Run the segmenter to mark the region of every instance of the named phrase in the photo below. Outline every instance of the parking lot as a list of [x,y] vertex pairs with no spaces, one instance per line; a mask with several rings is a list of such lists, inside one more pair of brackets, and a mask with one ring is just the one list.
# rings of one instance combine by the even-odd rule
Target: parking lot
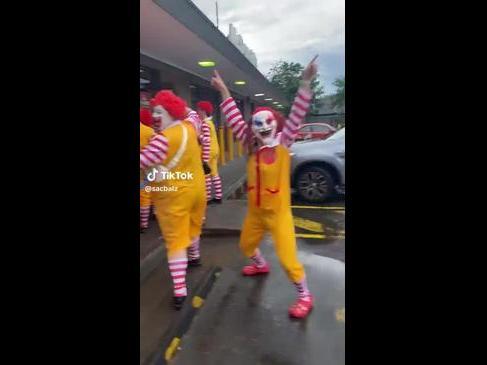
[[314,205],[303,202],[296,198],[293,199],[292,208],[295,224],[296,236],[300,247],[305,247],[315,254],[332,258],[345,262],[345,204],[343,195],[338,197],[321,205]]

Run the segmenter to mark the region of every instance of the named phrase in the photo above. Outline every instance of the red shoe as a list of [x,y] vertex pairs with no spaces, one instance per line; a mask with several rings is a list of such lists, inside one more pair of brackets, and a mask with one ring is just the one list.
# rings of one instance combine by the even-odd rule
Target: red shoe
[[242,273],[245,276],[253,276],[255,275],[266,274],[270,272],[270,270],[269,266],[266,262],[265,266],[261,267],[258,267],[254,265],[248,265],[243,268]]
[[313,298],[311,295],[306,298],[308,299],[300,298],[289,308],[289,315],[294,318],[298,318],[300,319],[304,318],[309,314],[313,307]]

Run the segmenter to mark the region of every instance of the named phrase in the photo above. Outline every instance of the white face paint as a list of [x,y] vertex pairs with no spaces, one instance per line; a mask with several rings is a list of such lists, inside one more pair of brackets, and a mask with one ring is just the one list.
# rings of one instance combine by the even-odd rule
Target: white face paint
[[277,129],[277,122],[273,115],[270,111],[261,111],[252,116],[252,130],[255,135],[259,141],[263,145],[274,145]]
[[169,114],[161,105],[158,105],[153,108],[152,118],[153,116],[154,121],[153,125],[156,130],[161,131],[165,129],[174,122],[174,120]]

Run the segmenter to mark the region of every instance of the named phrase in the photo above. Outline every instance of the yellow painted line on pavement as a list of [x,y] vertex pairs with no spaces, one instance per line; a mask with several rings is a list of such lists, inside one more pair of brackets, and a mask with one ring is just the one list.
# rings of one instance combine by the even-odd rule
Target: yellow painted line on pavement
[[314,209],[331,210],[345,210],[345,207],[337,207],[319,206],[303,206],[297,205],[295,206],[291,206],[291,208],[296,209]]
[[345,322],[345,308],[339,308],[341,309],[337,309],[335,313],[336,320],[339,322]]
[[323,227],[321,223],[306,219],[305,219],[298,217],[293,217],[294,221],[294,225],[299,228],[305,229],[309,231],[320,233],[324,233]]
[[165,360],[168,361],[172,358],[180,342],[180,338],[176,337],[174,337],[171,342],[169,346],[167,348],[165,352]]
[[193,307],[195,308],[199,308],[203,305],[204,301],[204,299],[198,296],[194,296],[192,302]]
[[298,238],[309,238],[324,239],[326,236],[322,234],[309,234],[301,233],[297,233],[294,235]]

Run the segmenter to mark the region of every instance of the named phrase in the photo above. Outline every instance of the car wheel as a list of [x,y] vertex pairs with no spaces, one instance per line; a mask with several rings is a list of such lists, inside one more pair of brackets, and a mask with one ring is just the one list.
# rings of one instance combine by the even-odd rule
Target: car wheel
[[310,203],[321,203],[335,194],[334,186],[334,181],[330,173],[325,169],[319,166],[308,166],[301,170],[296,177],[295,183],[296,189],[300,198]]

